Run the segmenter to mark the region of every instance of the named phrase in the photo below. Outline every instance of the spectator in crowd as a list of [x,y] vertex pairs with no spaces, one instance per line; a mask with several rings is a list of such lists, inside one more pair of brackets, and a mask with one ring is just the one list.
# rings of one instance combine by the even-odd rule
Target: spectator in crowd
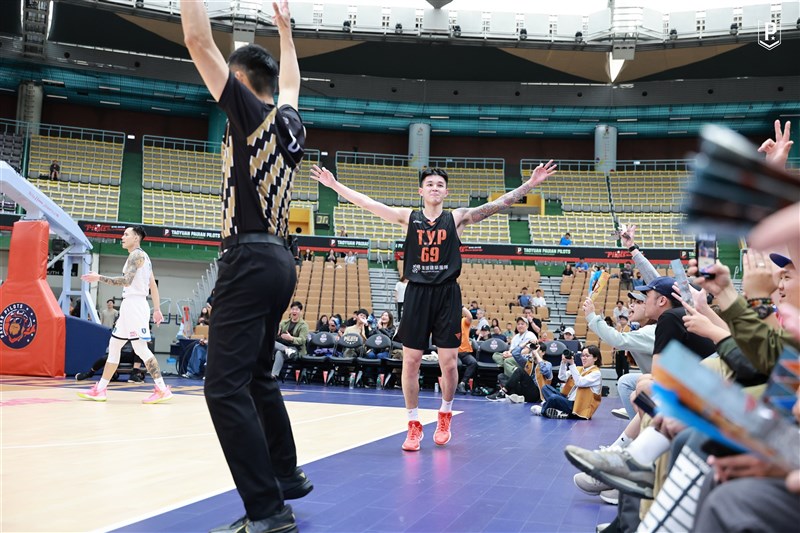
[[478,302],[474,300],[470,303],[469,309],[471,314],[472,314],[473,320],[477,319],[477,311],[479,307]]
[[600,404],[602,397],[602,378],[599,366],[601,355],[600,349],[594,345],[588,345],[580,352],[581,366],[576,366],[573,354],[563,354],[559,370],[559,379],[564,382],[560,392],[550,385],[546,385],[543,390],[545,401],[542,406],[533,406],[532,413],[555,419],[566,418],[571,416],[582,419],[590,419]]
[[205,367],[207,360],[207,339],[205,338],[198,339],[194,345],[186,367],[186,372],[181,376],[188,379],[197,379],[202,378],[205,371]]
[[528,325],[528,330],[538,337],[540,336],[542,329],[542,321],[534,316],[534,311],[532,306],[528,306],[523,309],[523,317],[526,321]]
[[354,251],[349,251],[345,259],[345,264],[356,264],[356,262],[357,258],[353,252]]
[[491,401],[501,400],[506,398],[513,403],[541,403],[541,392],[540,388],[552,382],[552,364],[543,360],[541,354],[542,350],[540,342],[529,342],[520,350],[515,352],[513,356],[518,366],[505,383],[499,386],[498,391],[486,397]]
[[642,273],[637,271],[632,281],[633,287],[633,288],[638,290],[638,288],[644,285],[646,285],[646,281],[642,278]]
[[72,301],[69,312],[70,316],[76,317],[80,318],[81,310],[81,301],[82,300],[79,299]]
[[338,232],[338,237],[348,237],[348,234],[345,227],[341,227]]
[[484,309],[478,308],[476,312],[477,327],[480,329],[484,326],[490,326],[489,320],[486,318]]
[[336,265],[338,260],[337,256],[333,248],[332,247],[326,257],[326,262],[333,264],[331,265]]
[[333,316],[328,320],[328,325],[327,332],[334,334],[338,334],[340,325],[341,323],[337,317]]
[[618,326],[620,319],[621,316],[628,318],[629,312],[627,308],[622,300],[618,300],[613,310],[614,323]]
[[575,332],[574,328],[570,327],[566,327],[563,332],[563,340],[567,341],[571,341],[575,340]]
[[325,314],[320,315],[316,324],[315,331],[320,332],[327,331],[329,326],[329,317]]
[[461,334],[461,342],[458,353],[458,357],[464,367],[464,372],[462,377],[457,386],[456,391],[461,394],[467,394],[470,386],[470,382],[473,378],[477,369],[477,360],[475,359],[473,347],[470,338],[470,328],[473,318],[468,308],[462,305]]
[[114,299],[108,299],[106,303],[106,308],[101,311],[100,316],[101,321],[102,325],[110,329],[113,329],[115,323],[120,313],[114,308]]
[[313,257],[314,257],[313,253],[310,249],[306,249],[303,255],[303,260],[306,261],[313,261]]
[[[617,379],[630,372],[629,354],[624,350],[614,348],[614,360]],[[614,328],[621,333],[629,333],[631,330],[628,324],[628,317],[625,315],[621,315],[618,323]]]
[[520,351],[527,343],[534,342],[538,342],[538,338],[528,328],[528,323],[524,317],[521,316],[516,319],[516,333],[510,342],[509,349],[504,352],[500,352],[493,354],[492,359],[499,365],[503,366],[503,373],[507,378],[511,376],[513,372],[517,367],[517,363],[512,355],[514,351]]
[[507,338],[506,337],[503,333],[499,325],[495,325],[490,327],[490,334],[491,332],[490,338],[494,338],[507,342]]
[[[124,364],[134,365],[128,381],[138,383],[144,382],[145,378],[145,372],[141,369],[142,361],[132,350],[122,350],[119,363]],[[75,375],[75,380],[80,381],[85,380],[90,378],[103,369],[107,361],[107,355],[96,360],[86,372],[80,372]],[[119,372],[115,371],[110,380],[115,382],[119,380]]]
[[60,176],[60,172],[61,170],[60,165],[58,160],[53,160],[49,168],[49,180],[58,180]]
[[500,324],[498,319],[497,318],[493,318],[491,321],[490,325],[492,329],[493,332],[494,328],[495,327],[496,327],[500,328]]
[[388,311],[384,311],[381,315],[378,321],[377,326],[377,331],[387,336],[391,339],[393,339],[395,334],[396,328],[395,328],[393,315]]
[[633,282],[632,284],[633,275],[632,266],[626,262],[622,267],[620,271],[620,290],[633,290]]
[[200,314],[198,318],[198,325],[203,325],[207,326],[210,324],[211,314],[211,306],[207,303],[201,310]]
[[397,316],[398,321],[402,320],[402,316],[403,304],[405,296],[406,286],[407,288],[408,281],[402,274],[399,279],[395,285],[394,292],[395,300],[396,304]]
[[531,302],[533,307],[547,307],[547,303],[545,298],[541,289],[536,289],[534,297]]
[[513,307],[517,305],[524,308],[525,307],[531,305],[531,296],[528,292],[528,287],[522,287],[521,292],[517,297],[516,302],[509,302],[509,311],[511,311]]
[[570,246],[572,243],[571,234],[567,231],[561,238],[559,244],[561,246]]
[[506,342],[510,342],[511,338],[513,337],[515,333],[513,324],[511,322],[507,322],[506,326],[506,330],[503,332],[505,337],[506,337]]
[[345,333],[357,333],[364,341],[372,335],[373,331],[369,324],[369,312],[365,309],[361,308],[354,312],[354,323],[346,327]]
[[565,267],[563,271],[562,272],[562,277],[565,276],[574,276],[575,272],[574,272],[572,267],[569,263],[565,263]]
[[590,270],[590,266],[588,262],[586,262],[584,258],[580,258],[577,263],[576,261],[575,267],[578,272],[587,272]]
[[306,354],[306,343],[308,339],[309,329],[308,325],[302,318],[303,303],[297,301],[293,301],[290,306],[290,317],[279,324],[277,339],[275,345],[274,358],[274,362],[272,370],[272,374],[275,378],[280,376],[280,372],[286,359],[296,357],[300,357]]

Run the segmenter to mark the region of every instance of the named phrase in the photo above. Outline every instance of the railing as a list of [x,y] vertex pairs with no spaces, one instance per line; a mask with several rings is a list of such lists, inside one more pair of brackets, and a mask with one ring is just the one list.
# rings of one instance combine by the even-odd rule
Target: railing
[[144,135],[142,138],[142,143],[143,149],[147,147],[153,147],[169,149],[199,152],[217,153],[219,150],[219,143],[178,138]]
[[70,139],[86,140],[121,144],[124,150],[126,135],[122,132],[73,127],[47,124],[40,124],[38,127],[38,135]]
[[336,154],[336,163],[362,164],[383,165],[390,166],[407,167],[411,158],[407,155],[353,152],[343,151],[338,151]]
[[614,172],[618,173],[623,172],[640,171],[670,171],[689,172],[692,159],[674,159],[672,160],[618,160]]
[[442,156],[430,157],[428,167],[453,168],[497,170],[504,172],[505,160],[501,158],[471,158]]

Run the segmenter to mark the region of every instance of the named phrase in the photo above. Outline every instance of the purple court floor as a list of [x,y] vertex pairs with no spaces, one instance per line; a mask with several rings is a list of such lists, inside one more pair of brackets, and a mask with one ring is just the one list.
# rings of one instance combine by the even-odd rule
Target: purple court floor
[[[532,416],[528,404],[492,402],[480,397],[457,396],[453,409],[463,412],[452,419],[453,438],[446,447],[436,447],[432,440],[435,424],[426,425],[422,451],[414,453],[400,450],[406,428],[398,428],[398,434],[302,466],[316,487],[306,498],[290,502],[302,533],[475,532],[499,533],[524,532],[593,532],[597,523],[612,521],[617,508],[604,504],[598,497],[586,495],[573,486],[572,476],[578,471],[564,459],[562,449],[570,443],[592,448],[613,442],[626,424],[609,413],[621,405],[617,397],[606,397],[592,421],[553,420]],[[230,522],[244,514],[237,492],[231,491],[116,530],[124,532],[200,532]],[[288,402],[340,403],[373,406],[403,407],[401,390],[371,390],[287,384],[283,390],[298,393],[287,397]],[[438,409],[442,396],[431,391],[421,391],[420,408]]]

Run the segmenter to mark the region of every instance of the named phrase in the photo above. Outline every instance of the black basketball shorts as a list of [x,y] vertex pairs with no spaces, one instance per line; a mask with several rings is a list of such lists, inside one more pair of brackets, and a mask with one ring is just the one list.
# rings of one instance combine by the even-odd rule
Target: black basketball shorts
[[440,348],[458,348],[461,343],[461,331],[460,324],[462,304],[460,287],[455,280],[439,285],[420,284],[409,282],[406,290],[403,309],[403,317],[396,338],[406,347],[414,349],[425,350],[432,344]]

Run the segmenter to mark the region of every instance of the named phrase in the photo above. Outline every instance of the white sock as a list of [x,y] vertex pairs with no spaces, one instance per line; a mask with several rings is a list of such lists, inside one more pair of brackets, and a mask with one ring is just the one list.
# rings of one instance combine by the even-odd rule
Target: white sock
[[167,388],[164,381],[162,377],[158,377],[160,378],[154,379],[154,381],[159,390],[165,391]]
[[623,431],[618,438],[611,445],[611,447],[618,446],[622,448],[625,448],[635,440],[627,436]]
[[418,408],[413,408],[411,409],[407,409],[408,420],[411,421],[419,421]]
[[453,412],[452,411],[453,400],[449,401],[442,400],[441,406],[439,411],[445,413]]
[[670,449],[670,440],[651,426],[642,431],[639,436],[625,449],[631,456],[640,463],[644,465],[652,464],[658,457]]
[[107,388],[107,384],[108,385],[110,381],[106,379],[102,378],[98,381],[96,388],[96,390],[101,391]]

